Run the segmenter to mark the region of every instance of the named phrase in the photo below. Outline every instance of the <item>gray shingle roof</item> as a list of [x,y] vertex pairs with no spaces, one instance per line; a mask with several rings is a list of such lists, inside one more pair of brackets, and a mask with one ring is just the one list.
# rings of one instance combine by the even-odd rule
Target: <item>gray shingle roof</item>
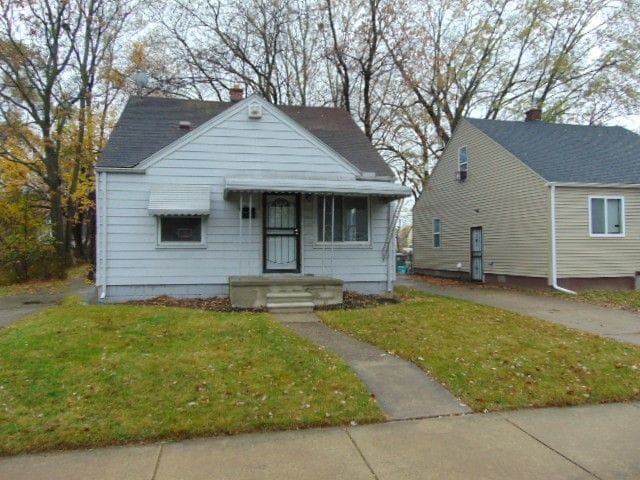
[[603,183],[640,183],[640,136],[621,127],[591,126],[547,123],[538,121],[531,122],[503,121],[467,118],[469,122],[518,158],[546,180],[554,182]]
[[[189,121],[193,130],[233,105],[227,102],[217,102],[156,97],[131,97],[127,103],[103,153],[98,161],[98,167],[133,167],[162,148],[189,132],[178,128],[179,121]],[[276,106],[283,112],[356,167],[362,171],[373,172],[381,176],[393,176],[391,170],[346,110],[336,108]]]

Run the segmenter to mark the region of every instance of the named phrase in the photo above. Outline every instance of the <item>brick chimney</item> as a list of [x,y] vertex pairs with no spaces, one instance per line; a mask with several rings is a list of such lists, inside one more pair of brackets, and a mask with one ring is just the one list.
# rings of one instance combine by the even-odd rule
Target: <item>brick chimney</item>
[[541,121],[542,119],[542,112],[541,108],[535,107],[531,108],[525,112],[525,121],[528,122],[537,121]]
[[232,88],[231,87],[229,91],[230,97],[230,101],[234,103],[243,100],[244,96],[244,91],[242,87],[238,84],[234,84]]

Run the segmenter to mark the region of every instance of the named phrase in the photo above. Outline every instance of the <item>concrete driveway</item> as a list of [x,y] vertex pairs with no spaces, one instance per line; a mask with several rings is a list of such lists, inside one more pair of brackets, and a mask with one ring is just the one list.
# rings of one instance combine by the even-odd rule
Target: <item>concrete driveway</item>
[[397,284],[426,292],[465,300],[508,310],[538,318],[613,339],[640,345],[640,315],[634,313],[612,308],[607,308],[576,301],[564,300],[560,298],[526,293],[517,290],[493,288],[481,288],[470,286],[450,286],[436,285],[423,281],[418,281],[399,275]]
[[83,279],[76,278],[70,281],[69,285],[66,289],[54,293],[43,291],[6,296],[0,298],[0,328],[7,326],[24,317],[54,305],[58,304],[66,297],[70,295],[78,295],[85,300],[88,299],[93,290],[92,286],[86,284]]

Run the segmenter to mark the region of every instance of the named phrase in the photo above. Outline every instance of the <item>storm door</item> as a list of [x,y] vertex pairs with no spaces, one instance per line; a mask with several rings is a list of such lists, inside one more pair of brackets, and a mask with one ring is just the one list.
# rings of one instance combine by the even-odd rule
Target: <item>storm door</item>
[[470,243],[471,259],[470,257],[471,269],[470,276],[472,281],[482,282],[484,280],[483,261],[483,238],[482,227],[473,227],[470,231],[471,240]]
[[264,227],[263,244],[264,272],[275,273],[295,273],[300,271],[300,214],[299,210],[300,200],[298,195],[290,194],[264,194]]

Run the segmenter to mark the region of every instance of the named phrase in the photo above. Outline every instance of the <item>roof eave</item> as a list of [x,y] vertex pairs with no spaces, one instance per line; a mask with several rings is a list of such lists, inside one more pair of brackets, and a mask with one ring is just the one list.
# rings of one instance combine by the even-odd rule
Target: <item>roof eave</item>
[[117,167],[95,166],[95,173],[119,173],[140,174],[145,174],[145,170],[137,167]]
[[546,183],[546,186],[582,188],[640,188],[640,183],[610,183],[588,182],[566,182],[550,181]]

